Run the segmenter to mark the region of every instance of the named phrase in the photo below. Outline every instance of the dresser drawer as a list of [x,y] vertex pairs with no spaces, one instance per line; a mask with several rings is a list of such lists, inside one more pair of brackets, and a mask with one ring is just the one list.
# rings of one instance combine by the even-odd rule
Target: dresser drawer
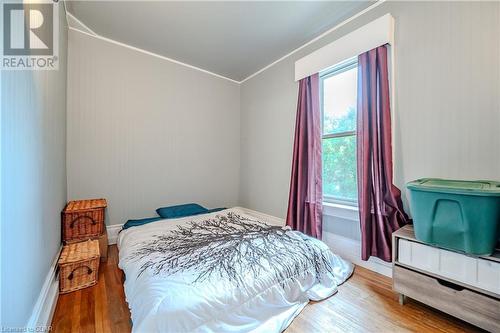
[[393,282],[395,291],[431,306],[439,309],[444,312],[466,321],[491,332],[500,332],[500,300],[467,289],[436,278],[401,267],[395,264],[393,274]]
[[396,262],[409,267],[434,274],[484,290],[500,297],[500,262],[492,261],[476,257],[473,257],[458,253],[399,238],[398,243],[398,254]]

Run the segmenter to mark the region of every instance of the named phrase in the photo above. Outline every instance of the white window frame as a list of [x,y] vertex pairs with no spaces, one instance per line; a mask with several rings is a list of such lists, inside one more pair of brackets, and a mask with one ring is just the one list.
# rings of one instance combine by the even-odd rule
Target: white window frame
[[[322,141],[327,139],[351,136],[356,136],[356,130],[352,131],[348,131],[335,133],[331,134],[324,134],[324,116],[323,112],[324,108],[324,98],[323,81],[328,78],[339,74],[352,69],[356,68],[358,65],[358,61],[357,57],[353,57],[331,68],[320,73],[320,99],[321,121]],[[327,203],[329,207],[336,208],[341,208],[345,207],[351,210],[358,207],[358,200],[347,200],[330,196],[323,195],[323,203]]]

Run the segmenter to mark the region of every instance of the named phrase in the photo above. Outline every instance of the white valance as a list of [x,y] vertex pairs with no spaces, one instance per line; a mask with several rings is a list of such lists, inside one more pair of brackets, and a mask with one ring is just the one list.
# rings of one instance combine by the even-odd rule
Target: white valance
[[302,58],[295,62],[295,79],[296,81],[329,68],[345,60],[356,56],[367,51],[382,45],[387,44],[393,45],[394,41],[394,18],[389,13],[381,17],[346,35]]

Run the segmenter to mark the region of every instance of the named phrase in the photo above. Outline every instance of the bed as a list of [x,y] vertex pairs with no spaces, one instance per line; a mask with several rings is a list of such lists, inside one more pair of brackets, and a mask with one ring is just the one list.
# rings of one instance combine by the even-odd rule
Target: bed
[[353,265],[332,253],[324,243],[284,226],[283,220],[243,208],[236,207],[212,213],[174,219],[162,220],[123,230],[118,236],[119,266],[125,273],[124,290],[131,312],[133,332],[282,332],[310,301],[322,300],[336,293],[338,286],[352,274]]

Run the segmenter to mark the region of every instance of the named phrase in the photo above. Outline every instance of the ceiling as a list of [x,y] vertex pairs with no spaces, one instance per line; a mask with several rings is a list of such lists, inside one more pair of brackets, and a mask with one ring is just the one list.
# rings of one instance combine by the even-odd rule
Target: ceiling
[[371,1],[346,1],[244,2],[207,2],[137,1],[67,1],[68,11],[96,33],[101,36],[139,48],[218,74],[236,81],[242,80],[370,5]]

